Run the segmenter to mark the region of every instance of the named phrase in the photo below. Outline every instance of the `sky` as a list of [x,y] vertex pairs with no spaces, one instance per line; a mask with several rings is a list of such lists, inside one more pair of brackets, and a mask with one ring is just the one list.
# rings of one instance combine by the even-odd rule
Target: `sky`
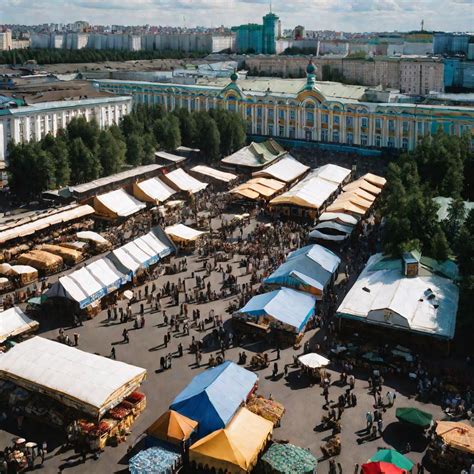
[[[252,22],[260,22],[263,15],[269,11],[270,0],[0,0],[0,23],[12,24],[70,23],[77,20],[84,20],[94,24],[142,25],[197,26],[217,27],[221,25],[230,26]],[[272,5],[273,10],[281,19],[283,29],[290,29],[300,23],[308,29],[323,29],[341,31],[406,31],[419,29],[421,20],[425,19],[425,29],[452,31],[474,31],[474,0],[273,0]]]

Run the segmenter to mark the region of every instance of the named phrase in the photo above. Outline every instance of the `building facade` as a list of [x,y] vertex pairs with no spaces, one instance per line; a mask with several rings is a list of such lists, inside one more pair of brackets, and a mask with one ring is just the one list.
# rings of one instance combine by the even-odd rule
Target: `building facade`
[[0,31],[0,51],[10,50],[13,49],[13,45],[12,34],[10,30],[5,30],[7,31]]
[[330,82],[316,82],[316,68],[311,62],[307,67],[307,79],[277,79],[267,78],[238,80],[238,76],[234,73],[231,80],[218,80],[190,85],[104,80],[95,81],[95,86],[102,90],[121,95],[127,94],[132,96],[135,103],[158,104],[169,110],[185,108],[191,111],[205,111],[215,108],[222,108],[239,113],[247,123],[247,133],[254,135],[365,147],[402,149],[409,150],[414,149],[419,139],[426,135],[434,134],[440,128],[452,135],[474,134],[474,108],[468,107],[372,102],[366,101],[366,88],[359,86],[351,86]]
[[33,105],[8,108],[0,110],[0,168],[4,167],[7,156],[7,147],[10,142],[17,143],[32,141],[37,141],[43,138],[49,133],[56,135],[59,130],[65,128],[73,118],[82,116],[89,120],[95,119],[100,127],[107,127],[113,124],[118,124],[122,117],[130,113],[132,106],[132,97],[100,97],[98,98],[69,101],[46,102]]

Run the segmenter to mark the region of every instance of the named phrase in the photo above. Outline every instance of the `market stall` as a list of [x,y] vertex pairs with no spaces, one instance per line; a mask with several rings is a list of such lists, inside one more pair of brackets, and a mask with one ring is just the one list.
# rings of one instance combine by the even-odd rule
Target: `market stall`
[[257,375],[243,368],[232,362],[228,361],[216,367],[208,369],[194,377],[188,385],[173,401],[169,408],[187,417],[198,422],[197,435],[202,437],[214,431],[225,427],[232,418],[242,403],[246,401],[255,388],[257,381]]
[[273,178],[286,183],[291,183],[305,175],[310,168],[297,160],[290,155],[287,155],[275,163],[267,167],[253,173],[252,174],[253,177]]
[[94,197],[93,202],[93,206],[97,215],[110,219],[125,218],[140,211],[146,207],[146,204],[138,200],[122,189],[119,189]]
[[253,178],[229,191],[230,193],[247,199],[256,200],[269,200],[285,188],[286,184],[283,182],[275,179],[258,177],[257,178]]
[[263,281],[264,285],[270,287],[286,287],[310,293],[320,299],[322,298],[324,290],[332,280],[338,269],[340,262],[340,258],[331,251],[320,245],[309,245],[290,253],[287,258],[286,262],[281,265],[268,277]]
[[98,253],[104,252],[111,249],[112,245],[110,242],[98,233],[91,231],[80,231],[82,232],[77,232],[76,236],[79,241],[86,242],[88,244]]
[[419,427],[424,429],[430,426],[433,418],[431,414],[416,408],[412,407],[400,407],[396,409],[396,417],[399,421],[415,426]]
[[285,412],[285,409],[283,405],[277,401],[266,399],[259,395],[252,396],[247,402],[246,408],[253,413],[260,416],[265,419],[272,422],[275,427],[279,426],[282,418]]
[[63,266],[63,260],[61,257],[45,251],[39,250],[32,250],[19,256],[16,262],[21,265],[27,265],[33,267],[42,272],[46,274],[49,274],[57,272],[61,270]]
[[189,452],[190,461],[197,469],[216,470],[222,470],[231,474],[238,474],[251,472],[258,460],[259,455],[268,443],[273,431],[273,423],[251,412],[245,408],[240,408],[226,428],[212,432],[192,445]]
[[[308,322],[314,315],[315,310],[316,298],[310,294],[283,287],[283,288],[259,295],[255,296],[242,308],[234,313],[232,317],[233,327],[240,332],[245,331],[244,325],[248,322],[265,327],[269,327],[279,341],[284,344],[293,344],[298,343],[301,339]],[[247,329],[251,332],[251,326]]]
[[436,421],[435,436],[430,445],[427,454],[430,463],[436,468],[436,472],[445,473],[460,472],[464,469],[468,470],[471,466],[474,455],[474,427],[465,422],[443,421]]
[[154,446],[141,451],[131,458],[129,462],[129,472],[132,474],[176,474],[180,469],[183,462],[182,455],[178,452],[173,450],[168,446]]
[[10,277],[17,282],[19,286],[24,286],[38,280],[38,270],[28,265],[12,265],[4,263],[5,264],[0,264],[0,275],[4,275]]
[[370,458],[369,462],[384,462],[388,463],[393,464],[401,469],[409,471],[414,467],[414,463],[405,456],[393,449],[379,449],[375,455]]
[[7,340],[22,335],[30,334],[36,331],[39,327],[39,323],[36,321],[29,318],[20,308],[15,306],[4,311],[0,312],[0,344]]
[[204,183],[194,178],[181,168],[179,168],[174,170],[163,175],[161,179],[164,181],[177,191],[180,191],[188,193],[195,194],[205,189],[209,185],[206,183]]
[[50,253],[58,256],[62,258],[64,262],[68,265],[74,265],[80,262],[85,258],[82,252],[69,248],[64,247],[59,245],[49,244],[44,244],[39,247],[38,246],[39,250],[43,250]]
[[191,244],[206,233],[205,231],[200,231],[187,226],[183,224],[177,224],[170,226],[166,227],[164,231],[172,240],[174,242],[179,245],[186,246]]
[[222,182],[227,184],[237,179],[238,177],[237,175],[227,172],[222,171],[208,166],[201,165],[197,165],[190,169],[191,172],[196,173],[204,177],[211,178],[214,180]]
[[330,364],[330,360],[318,354],[314,353],[309,353],[298,357],[298,361],[304,372],[310,374],[310,375],[319,379],[323,378],[325,373],[324,368],[325,367]]
[[193,435],[199,423],[173,410],[168,410],[160,416],[145,432],[150,436],[173,444],[181,444],[187,441]]
[[176,191],[158,178],[152,178],[144,181],[133,183],[133,195],[142,202],[149,202],[157,205],[164,202],[177,192]]
[[273,443],[262,457],[261,462],[262,471],[266,474],[291,474],[295,473],[302,474],[315,474],[317,465],[317,459],[313,456],[309,450],[298,447],[291,444],[287,444]]

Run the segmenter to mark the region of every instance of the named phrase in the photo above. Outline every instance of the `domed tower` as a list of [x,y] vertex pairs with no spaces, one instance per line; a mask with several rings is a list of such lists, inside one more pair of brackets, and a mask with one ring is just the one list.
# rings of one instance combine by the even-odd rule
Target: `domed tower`
[[306,69],[307,77],[307,84],[312,86],[315,82],[316,78],[316,73],[317,69],[313,62],[313,61],[312,57],[311,57],[308,64]]
[[230,77],[231,80],[234,84],[237,81],[239,76],[238,75],[236,71],[236,69],[234,69],[234,70]]

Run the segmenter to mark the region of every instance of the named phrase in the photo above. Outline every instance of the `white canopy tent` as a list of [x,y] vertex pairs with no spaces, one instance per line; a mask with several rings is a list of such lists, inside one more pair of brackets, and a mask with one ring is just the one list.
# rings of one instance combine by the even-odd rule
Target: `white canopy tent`
[[96,232],[90,231],[79,231],[81,232],[77,232],[76,237],[77,235],[78,240],[85,241],[91,241],[98,244],[109,244],[109,241],[103,237],[103,236]]
[[137,199],[127,193],[123,189],[119,189],[94,197],[94,208],[97,214],[106,216],[107,217],[127,217],[145,208],[146,204],[137,200]]
[[268,177],[277,179],[284,182],[289,183],[302,176],[309,170],[308,166],[302,164],[290,155],[287,155],[275,163],[259,171],[252,173],[252,177]]
[[165,233],[170,236],[173,240],[182,241],[194,241],[207,232],[197,230],[182,224],[177,224],[165,228]]
[[318,219],[320,222],[327,221],[332,221],[337,222],[344,225],[353,226],[357,225],[359,219],[353,216],[344,213],[332,212],[323,212]]
[[0,343],[2,343],[9,338],[38,329],[39,325],[37,321],[30,319],[20,308],[15,306],[8,309],[0,313]]
[[141,368],[90,353],[53,341],[39,337],[34,337],[16,345],[0,357],[0,379],[9,380],[26,389],[46,394],[67,406],[75,408],[96,418],[100,417],[108,410],[116,405],[137,388],[146,376],[146,370]]
[[217,169],[202,165],[198,165],[190,169],[193,172],[216,179],[217,180],[228,183],[234,180],[239,176],[231,173],[218,170]]
[[145,200],[149,202],[162,203],[177,192],[169,186],[158,178],[152,178],[141,182],[136,183],[135,182],[133,186],[134,190],[134,194],[138,199]]
[[164,175],[172,184],[178,190],[193,193],[193,194],[205,189],[209,185],[199,181],[187,173],[183,169],[179,168]]

